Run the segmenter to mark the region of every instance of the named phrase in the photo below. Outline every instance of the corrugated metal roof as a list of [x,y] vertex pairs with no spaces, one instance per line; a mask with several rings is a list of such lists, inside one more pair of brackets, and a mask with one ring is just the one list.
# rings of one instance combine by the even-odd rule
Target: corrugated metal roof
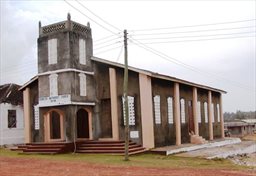
[[[193,86],[195,87],[209,90],[221,93],[227,93],[226,91],[219,89],[203,85],[191,82],[177,78],[166,75],[161,74],[152,72],[150,71],[145,70],[129,66],[128,69],[132,71],[144,74],[149,76],[153,78],[155,78],[167,80],[183,84]],[[117,67],[124,68],[124,65],[119,63],[114,62],[107,60],[99,58],[93,56],[92,58],[91,56],[91,60],[98,62],[103,63],[110,65],[116,66]]]
[[[156,78],[166,80],[183,84],[196,87],[221,93],[227,93],[226,91],[219,89],[203,85],[191,82],[177,78],[166,75],[161,74],[152,72],[150,71],[137,68],[129,66],[128,69],[135,72],[144,74],[149,76],[153,78]],[[124,68],[124,65],[116,62],[114,62],[96,57],[92,56],[91,59],[91,60],[102,63],[118,67],[120,68]],[[25,88],[33,82],[37,80],[38,79],[38,75],[34,77],[29,81],[22,86],[19,90],[23,90]]]
[[15,84],[3,84],[5,85],[0,85],[0,103],[9,103],[13,105],[22,105],[23,103],[23,93],[18,89],[22,86]]

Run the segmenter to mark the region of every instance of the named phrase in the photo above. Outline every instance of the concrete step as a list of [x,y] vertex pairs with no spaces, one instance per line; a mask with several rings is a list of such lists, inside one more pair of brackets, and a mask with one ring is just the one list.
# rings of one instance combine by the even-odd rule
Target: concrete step
[[24,149],[23,152],[26,153],[59,153],[63,152],[63,150],[58,148],[52,148],[48,149]]
[[[125,146],[79,146],[78,149],[81,150],[89,150],[93,149],[100,150],[124,150],[125,148]],[[131,145],[130,144],[129,149],[141,147],[140,145]]]
[[[92,149],[91,150],[87,149],[85,150],[79,149],[75,152],[80,153],[106,153],[117,154],[121,154],[125,152],[125,150],[123,149],[107,150],[109,149],[104,150]],[[145,150],[145,149],[141,147],[137,148],[129,149],[129,153],[134,153],[132,154],[139,153],[146,151]]]
[[[94,146],[92,147],[96,146],[100,147],[101,146],[107,146],[111,147],[112,145],[112,147],[117,146],[121,146],[119,147],[125,146],[125,143],[90,143],[84,142],[86,143],[77,144],[80,146],[87,147]],[[129,145],[136,145],[136,143],[132,142],[130,142]]]
[[[119,154],[123,154],[125,151],[125,145],[124,141],[86,141],[83,143],[78,143],[77,146],[77,153],[104,153]],[[137,144],[134,142],[130,141],[129,144],[129,152],[132,153],[140,153],[144,151],[145,150],[142,146]]]

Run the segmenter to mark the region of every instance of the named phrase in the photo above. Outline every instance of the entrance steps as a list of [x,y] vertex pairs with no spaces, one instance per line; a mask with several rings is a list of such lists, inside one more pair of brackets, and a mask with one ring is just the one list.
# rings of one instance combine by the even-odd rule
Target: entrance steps
[[[79,153],[98,153],[115,154],[124,154],[125,150],[125,142],[123,141],[86,141],[82,143],[78,143],[76,152]],[[129,155],[141,153],[146,151],[146,149],[142,147],[142,146],[135,143],[136,142],[129,141]]]
[[73,147],[73,144],[71,143],[67,143],[60,142],[56,143],[28,143],[24,145],[19,145],[18,147],[10,149],[13,151],[21,151],[22,153],[29,154],[55,154],[66,153],[72,151]]
[[[82,141],[76,142],[76,146],[72,143],[61,142],[49,143],[29,143],[24,145],[20,145],[14,148],[11,148],[12,151],[19,151],[26,154],[57,154],[73,152],[80,153],[87,153],[96,154],[94,153],[116,154],[120,155],[124,154],[125,150],[125,142],[123,141],[97,141],[92,140],[88,141]],[[146,149],[132,141],[129,141],[129,155],[131,155],[145,152],[147,150]]]
[[201,136],[193,134],[194,135],[190,135],[190,143],[193,144],[204,144],[209,142],[207,141]]

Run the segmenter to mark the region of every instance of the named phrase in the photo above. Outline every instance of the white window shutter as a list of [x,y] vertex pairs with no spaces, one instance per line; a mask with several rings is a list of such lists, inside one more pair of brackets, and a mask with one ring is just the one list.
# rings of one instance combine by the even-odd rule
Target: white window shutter
[[217,121],[220,122],[220,113],[219,104],[217,104]]
[[39,112],[39,106],[38,105],[34,105],[34,128],[35,130],[39,130],[40,128]]
[[86,75],[81,73],[79,74],[80,84],[80,96],[87,96],[86,81]]
[[173,124],[174,123],[173,118],[173,98],[172,97],[168,97],[167,99],[168,113],[168,122],[169,124]]
[[198,123],[201,123],[201,104],[199,100],[197,103],[197,115]]
[[79,63],[85,65],[86,65],[86,44],[85,39],[79,39]]
[[57,39],[51,39],[49,40],[48,41],[48,63],[51,64],[56,64],[57,62]]
[[49,77],[49,82],[50,92],[50,96],[57,96],[58,94],[58,78],[57,80],[58,76],[57,74],[51,74]]
[[206,102],[204,102],[204,109],[205,119],[205,123],[208,123],[208,103]]
[[155,124],[161,124],[161,119],[160,104],[160,97],[161,96],[158,95],[154,96],[154,106],[155,120]]
[[185,100],[183,99],[180,100],[181,108],[181,123],[185,123]]
[[[135,102],[135,98],[131,96],[126,97],[128,98],[128,115],[129,125],[131,126],[135,125],[135,105],[134,107]],[[124,124],[124,125],[126,124],[126,120],[125,115],[126,115],[125,110],[124,97],[122,97],[123,110]]]
[[216,122],[215,121],[214,114],[214,104],[212,102],[211,107],[212,119],[212,123]]

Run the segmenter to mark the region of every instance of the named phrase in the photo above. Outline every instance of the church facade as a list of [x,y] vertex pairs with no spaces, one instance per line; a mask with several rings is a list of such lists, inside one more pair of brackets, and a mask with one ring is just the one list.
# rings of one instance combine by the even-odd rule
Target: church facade
[[[69,14],[67,20],[46,26],[39,25],[38,52],[38,74],[28,82],[21,87],[24,97],[25,139],[25,143],[38,142],[68,142],[88,140],[124,140],[124,130],[125,126],[123,98],[123,87],[124,65],[99,58],[93,56],[93,43],[90,25],[84,25],[71,21]],[[194,83],[169,76],[155,73],[136,68],[129,67],[128,108],[130,139],[146,148],[151,148],[170,145],[177,145],[190,142],[190,135],[195,134],[209,140],[224,137],[224,130],[222,110],[222,95],[225,91],[207,86]]]

